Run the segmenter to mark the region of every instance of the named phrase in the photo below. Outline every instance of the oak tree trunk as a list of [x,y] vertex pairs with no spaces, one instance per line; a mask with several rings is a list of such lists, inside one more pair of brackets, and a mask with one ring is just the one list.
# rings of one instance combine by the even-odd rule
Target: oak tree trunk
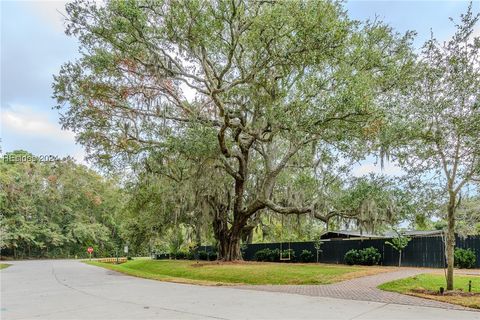
[[240,248],[241,238],[245,228],[246,224],[246,219],[242,218],[236,218],[231,224],[230,228],[223,228],[223,233],[219,235],[219,246],[218,259],[225,261],[231,261],[242,260],[242,257]]
[[227,206],[221,205],[216,205],[215,215],[212,224],[215,238],[218,242],[218,260],[229,261],[242,260],[240,245],[242,234],[246,225],[246,221],[245,217],[234,219],[230,225],[228,222]]
[[240,247],[240,235],[233,235],[232,233],[232,235],[224,239],[224,241],[221,241],[219,245],[219,249],[218,258],[224,261],[229,261],[242,260],[242,257]]

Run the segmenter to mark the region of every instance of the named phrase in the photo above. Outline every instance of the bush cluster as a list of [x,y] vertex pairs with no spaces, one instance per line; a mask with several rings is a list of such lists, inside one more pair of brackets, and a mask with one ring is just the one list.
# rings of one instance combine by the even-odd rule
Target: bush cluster
[[[203,251],[198,251],[198,260],[211,261],[217,260],[218,256],[219,255],[215,252]],[[193,253],[193,258],[189,259],[194,261],[195,257],[195,253]]]
[[192,250],[188,251],[179,251],[175,253],[170,253],[170,255],[164,255],[159,259],[172,258],[170,259],[187,260],[194,260],[198,259],[199,260],[212,261],[217,260],[218,256],[216,252],[198,251]]
[[187,258],[188,252],[184,251],[179,251],[177,252],[169,254],[171,255],[169,256],[173,259],[177,259],[182,260]]
[[311,251],[307,250],[302,250],[302,251],[299,256],[299,261],[302,262],[306,263],[310,262],[314,262],[315,260],[314,254]]
[[461,268],[474,268],[476,264],[476,256],[475,252],[471,249],[466,249],[456,248],[454,254],[454,263],[456,267]]
[[[278,249],[272,249],[266,248],[256,252],[254,255],[254,260],[256,261],[267,262],[277,262],[281,261],[280,258],[280,250]],[[283,254],[282,255],[283,257],[287,257],[290,252],[290,262],[295,262],[296,260],[296,255],[294,250],[293,249],[289,249],[287,250],[283,250]]]
[[377,249],[373,247],[358,250],[354,249],[350,250],[345,254],[344,258],[345,262],[349,265],[376,265],[380,263],[381,255]]

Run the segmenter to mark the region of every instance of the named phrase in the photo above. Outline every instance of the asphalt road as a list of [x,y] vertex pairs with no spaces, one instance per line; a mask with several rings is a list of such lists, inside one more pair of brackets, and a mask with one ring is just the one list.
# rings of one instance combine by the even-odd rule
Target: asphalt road
[[0,271],[1,291],[1,319],[179,319],[343,319],[430,319],[441,320],[480,319],[480,312],[476,312],[362,301],[347,300],[282,293],[242,290],[225,287],[215,287],[197,286],[162,282],[131,277],[71,260],[45,260],[41,261],[21,261],[13,262],[13,266]]

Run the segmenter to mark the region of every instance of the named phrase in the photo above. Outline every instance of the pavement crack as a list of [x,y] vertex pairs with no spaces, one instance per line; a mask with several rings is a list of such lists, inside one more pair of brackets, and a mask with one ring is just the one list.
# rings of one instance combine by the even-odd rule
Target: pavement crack
[[383,308],[389,304],[387,303],[384,304],[380,306],[378,306],[372,309],[361,313],[349,319],[350,320],[356,319],[364,315],[369,313]]

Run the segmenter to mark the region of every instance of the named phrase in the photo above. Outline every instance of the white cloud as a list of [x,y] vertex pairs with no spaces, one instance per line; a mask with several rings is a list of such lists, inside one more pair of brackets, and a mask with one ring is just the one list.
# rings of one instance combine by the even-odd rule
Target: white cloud
[[28,3],[32,11],[43,20],[48,24],[54,28],[55,30],[63,33],[64,29],[64,25],[65,5],[68,1],[32,1]]
[[66,130],[62,130],[56,119],[47,118],[47,113],[38,111],[30,107],[14,105],[16,106],[2,107],[0,114],[1,141],[2,149],[6,152],[22,149],[31,152],[36,155],[53,155],[61,157],[70,156],[74,157],[79,162],[85,164],[85,152],[82,147],[76,144],[74,133]]
[[46,137],[52,137],[56,139],[68,140],[69,141],[74,142],[74,134],[69,131],[62,130],[59,124],[53,123],[43,114],[35,112],[29,108],[25,107],[12,107],[7,109],[6,108],[1,113],[0,119],[2,127],[2,133],[4,130],[13,131],[22,135],[28,135]]
[[[30,9],[41,19],[52,27],[57,31],[63,33],[65,29],[65,25],[64,25],[66,13],[65,6],[69,1],[59,0],[34,0],[30,1],[26,1]],[[104,2],[100,0],[95,0],[95,2],[100,5]]]

